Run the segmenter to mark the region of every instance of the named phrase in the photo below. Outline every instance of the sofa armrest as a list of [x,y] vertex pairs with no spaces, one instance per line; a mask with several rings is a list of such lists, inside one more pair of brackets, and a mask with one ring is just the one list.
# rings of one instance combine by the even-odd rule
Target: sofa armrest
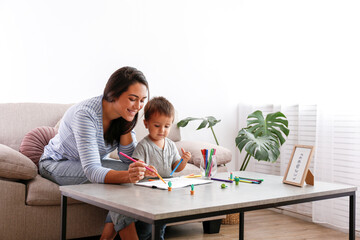
[[5,145],[0,144],[0,177],[9,179],[28,180],[35,178],[38,170],[36,166],[29,158],[17,151]]
[[209,143],[205,142],[187,141],[179,141],[175,143],[178,149],[179,153],[181,153],[181,148],[184,148],[185,151],[189,151],[192,155],[191,160],[190,158],[189,163],[191,163],[198,167],[200,167],[200,163],[203,159],[203,157],[201,153],[201,149],[209,149],[213,148],[216,149],[216,160],[218,165],[224,165],[229,162],[230,162],[232,158],[232,154],[230,150],[224,147]]

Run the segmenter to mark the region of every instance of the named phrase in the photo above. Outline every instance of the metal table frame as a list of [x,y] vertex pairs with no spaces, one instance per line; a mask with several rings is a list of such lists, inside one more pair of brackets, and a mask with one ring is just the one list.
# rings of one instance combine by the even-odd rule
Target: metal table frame
[[61,238],[59,239],[66,240],[67,200],[67,198],[70,197],[105,209],[118,212],[129,216],[148,223],[152,224],[152,240],[160,239],[160,226],[164,224],[169,223],[184,221],[203,218],[235,213],[239,213],[239,239],[244,240],[244,213],[248,211],[270,208],[301,203],[323,200],[344,197],[349,197],[349,240],[355,240],[356,195],[356,191],[349,191],[351,190],[342,193],[326,194],[316,197],[307,197],[297,200],[283,201],[279,201],[275,203],[267,204],[260,204],[255,206],[231,209],[219,211],[215,211],[198,214],[155,220],[128,212],[122,211],[94,201],[77,196],[65,196],[70,194],[62,192],[61,201]]

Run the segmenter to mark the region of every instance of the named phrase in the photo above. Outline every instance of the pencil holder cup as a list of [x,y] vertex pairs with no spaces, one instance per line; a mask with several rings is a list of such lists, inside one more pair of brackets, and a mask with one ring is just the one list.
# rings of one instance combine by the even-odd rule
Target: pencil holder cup
[[200,162],[200,168],[202,177],[206,178],[210,178],[214,176],[216,174],[217,168],[216,156],[212,156],[212,158],[207,161],[206,162],[203,158]]

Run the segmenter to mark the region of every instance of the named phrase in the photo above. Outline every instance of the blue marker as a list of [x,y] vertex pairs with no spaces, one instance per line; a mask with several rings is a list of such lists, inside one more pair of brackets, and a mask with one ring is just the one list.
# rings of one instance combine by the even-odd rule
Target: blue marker
[[181,159],[177,165],[173,170],[170,175],[171,177],[172,175],[182,162],[183,161],[182,157]]

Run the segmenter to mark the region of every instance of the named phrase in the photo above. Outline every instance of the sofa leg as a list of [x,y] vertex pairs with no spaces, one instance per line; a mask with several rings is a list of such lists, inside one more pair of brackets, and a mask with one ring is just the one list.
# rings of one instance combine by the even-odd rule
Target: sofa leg
[[220,219],[216,220],[206,221],[202,222],[203,226],[203,232],[207,234],[210,234],[219,233],[222,220],[223,219]]

